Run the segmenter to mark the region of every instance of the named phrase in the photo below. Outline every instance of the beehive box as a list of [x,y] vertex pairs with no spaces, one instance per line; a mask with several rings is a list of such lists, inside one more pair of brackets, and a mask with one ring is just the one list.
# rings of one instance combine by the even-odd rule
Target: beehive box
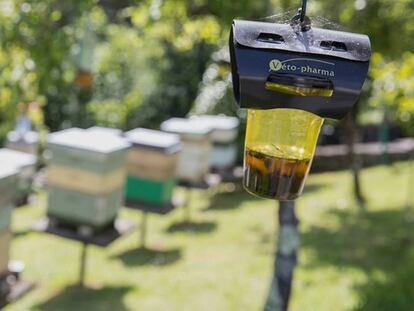
[[13,200],[14,202],[17,183],[17,178],[18,174],[17,170],[11,167],[3,166],[0,169],[0,277],[7,269],[9,257],[9,247],[11,235],[10,234],[10,230],[11,216],[13,208]]
[[57,165],[84,170],[101,174],[108,173],[125,166],[126,156],[129,145],[124,139],[109,134],[88,132],[88,130],[73,128],[48,135],[48,149],[51,154],[50,165]]
[[37,132],[31,131],[27,133],[23,136],[19,133],[15,131],[8,132],[6,143],[6,148],[30,154],[37,156],[38,151],[39,139],[39,135]]
[[126,188],[126,199],[134,201],[140,201],[155,204],[163,204],[171,202],[173,190],[176,184],[176,179],[175,174],[177,166],[179,152],[181,147],[180,143],[180,139],[178,135],[140,128],[128,132],[124,135],[132,145],[128,155],[127,166],[128,174]]
[[0,231],[0,277],[6,273],[8,269],[9,255],[10,246],[11,234],[9,230],[2,230],[4,231]]
[[5,167],[3,166],[0,170],[0,231],[6,230],[10,228],[11,216],[13,208],[13,203],[16,197],[17,179],[18,174],[17,170],[11,167]]
[[237,159],[237,149],[236,140],[238,135],[239,121],[237,118],[223,115],[201,115],[199,116],[193,116],[191,119],[196,122],[204,125],[212,129],[211,137],[213,146],[210,156],[210,164],[213,169],[225,169],[234,167]]
[[88,225],[96,229],[103,228],[114,221],[117,215],[117,213],[123,201],[123,188],[118,188],[108,192],[104,192],[100,194],[92,194],[80,191],[72,190],[55,186],[49,186],[48,193],[48,215],[58,219],[60,222],[78,225]]
[[87,129],[90,132],[101,133],[105,134],[109,134],[117,136],[121,136],[122,135],[122,131],[120,129],[112,128],[98,126],[94,126]]
[[65,223],[84,225],[88,225],[96,229],[104,227],[113,222],[121,205],[123,197],[125,178],[125,169],[127,153],[130,146],[126,140],[111,134],[74,128],[49,135],[48,142],[48,148],[51,153],[48,169],[47,180],[49,186],[48,197],[48,215]]
[[210,128],[202,124],[188,119],[178,118],[172,118],[162,123],[161,128],[164,131],[181,135],[182,149],[179,156],[176,175],[180,180],[190,182],[198,182],[202,181],[208,172],[210,167],[209,162],[211,147],[211,139],[210,135],[212,131]]
[[23,202],[27,197],[30,193],[32,189],[32,182],[34,174],[36,169],[37,157],[31,154],[26,153],[5,148],[0,149],[0,163],[5,166],[14,168],[19,171],[18,179],[16,199],[19,202]]
[[2,206],[0,206],[0,231],[5,230],[10,228],[11,223],[12,213],[14,206],[10,203],[9,203]]

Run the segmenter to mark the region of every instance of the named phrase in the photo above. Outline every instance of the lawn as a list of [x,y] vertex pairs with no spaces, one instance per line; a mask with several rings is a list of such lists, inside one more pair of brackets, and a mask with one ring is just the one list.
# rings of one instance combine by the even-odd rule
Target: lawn
[[[45,234],[30,231],[31,224],[45,213],[45,196],[42,192],[32,205],[16,209],[13,216],[14,238],[12,248],[12,257],[26,262],[25,279],[36,281],[37,288],[5,310],[77,310],[117,310],[192,310],[262,310],[271,277],[277,218],[277,205],[274,201],[258,199],[243,192],[209,194],[199,191],[194,193],[191,208],[192,225],[182,225],[183,209],[177,209],[167,216],[150,215],[146,249],[140,248],[138,228],[130,234],[116,241],[107,248],[89,247],[87,264],[86,289],[76,287],[81,247],[79,243]],[[409,172],[414,173],[414,164],[399,163],[391,166],[383,166],[362,170],[362,185],[368,203],[361,208],[352,199],[352,175],[348,172],[313,174],[308,180],[305,192],[298,202],[298,214],[300,219],[301,247],[293,288],[291,310],[351,310],[359,308],[369,310],[405,310],[414,298],[414,231],[411,224],[413,211],[406,207],[411,194],[411,209],[414,203],[413,180],[409,189]],[[120,217],[134,220],[139,225],[141,213],[123,208]]]

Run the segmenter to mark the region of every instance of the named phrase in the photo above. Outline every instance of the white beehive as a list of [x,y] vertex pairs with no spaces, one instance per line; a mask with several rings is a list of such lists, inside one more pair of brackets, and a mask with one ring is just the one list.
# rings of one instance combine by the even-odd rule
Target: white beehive
[[210,164],[212,168],[219,169],[233,168],[237,159],[237,148],[236,141],[238,133],[239,123],[240,123],[238,119],[234,117],[230,117],[222,115],[201,115],[190,117],[193,121],[211,128],[212,132],[211,136],[213,145],[210,157]]
[[39,135],[37,132],[31,131],[23,135],[15,131],[12,131],[7,134],[6,148],[19,151],[30,154],[37,155],[38,151],[39,139]]
[[179,134],[181,138],[182,145],[182,149],[179,156],[177,171],[177,176],[179,180],[193,182],[201,182],[210,169],[209,161],[211,149],[211,134],[212,130],[207,126],[193,121],[189,119],[179,118],[173,118],[166,121],[161,124],[161,130],[172,133]]
[[111,128],[99,126],[94,126],[87,129],[88,132],[98,133],[107,134],[118,136],[121,136],[122,134],[122,130],[114,128]]
[[17,194],[17,201],[21,202],[25,201],[24,199],[30,194],[31,190],[32,182],[36,169],[37,157],[34,155],[26,153],[5,148],[0,149],[0,164],[8,167],[15,168],[19,173],[18,179]]

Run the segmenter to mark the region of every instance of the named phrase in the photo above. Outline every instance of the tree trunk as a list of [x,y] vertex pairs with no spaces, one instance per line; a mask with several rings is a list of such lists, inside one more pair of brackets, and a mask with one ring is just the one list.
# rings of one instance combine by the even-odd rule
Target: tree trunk
[[365,203],[365,199],[363,195],[360,180],[360,162],[359,158],[355,153],[355,143],[357,140],[357,128],[356,119],[358,108],[357,109],[358,104],[356,104],[351,112],[345,117],[344,122],[345,138],[345,142],[348,148],[348,162],[353,174],[353,188],[354,196],[358,202],[361,206]]
[[264,311],[284,311],[288,310],[288,304],[291,291],[294,270],[297,263],[297,253],[299,246],[299,234],[297,228],[299,222],[295,214],[295,201],[279,202],[279,235],[274,265],[273,278]]

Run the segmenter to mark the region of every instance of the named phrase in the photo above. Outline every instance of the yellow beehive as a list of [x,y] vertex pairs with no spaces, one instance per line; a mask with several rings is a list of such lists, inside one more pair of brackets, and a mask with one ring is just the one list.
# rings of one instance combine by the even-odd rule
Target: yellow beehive
[[177,153],[171,154],[162,153],[156,150],[148,149],[144,149],[132,148],[128,155],[127,163],[127,167],[128,175],[131,176],[146,178],[157,180],[166,180],[170,178],[175,175],[176,167],[177,163],[178,155]]
[[79,169],[58,165],[50,165],[47,172],[47,176],[48,184],[54,186],[76,191],[80,191],[85,193],[94,194],[106,193],[123,187],[125,178],[125,168],[120,168],[114,171],[108,172],[104,174],[97,173]]

